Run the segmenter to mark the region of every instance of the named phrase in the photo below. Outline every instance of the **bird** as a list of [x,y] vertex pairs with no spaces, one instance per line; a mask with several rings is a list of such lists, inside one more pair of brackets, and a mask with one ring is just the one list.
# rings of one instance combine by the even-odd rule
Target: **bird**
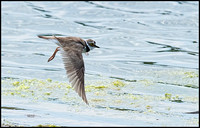
[[38,37],[43,39],[50,40],[54,41],[58,46],[55,50],[53,54],[48,60],[48,62],[49,62],[54,59],[55,56],[58,51],[61,51],[62,58],[66,72],[68,78],[71,85],[78,94],[87,105],[89,105],[88,101],[86,97],[84,81],[84,77],[85,69],[84,62],[82,54],[83,53],[89,54],[87,53],[95,48],[99,48],[101,47],[97,46],[95,41],[91,39],[84,40],[79,37],[75,37],[71,36],[67,37],[57,37],[53,35],[54,36],[44,36],[38,35]]

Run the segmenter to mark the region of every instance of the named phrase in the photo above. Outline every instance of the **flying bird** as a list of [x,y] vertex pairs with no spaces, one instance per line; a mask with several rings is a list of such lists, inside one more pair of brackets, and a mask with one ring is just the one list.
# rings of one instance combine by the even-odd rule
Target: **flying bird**
[[97,46],[95,41],[91,39],[86,40],[86,41],[78,37],[65,37],[47,36],[37,36],[40,38],[54,41],[58,46],[55,50],[53,54],[48,60],[48,62],[49,62],[54,59],[55,56],[58,51],[61,51],[63,61],[67,76],[68,76],[69,81],[74,89],[83,100],[85,103],[89,105],[88,101],[87,100],[85,92],[84,79],[85,68],[83,58],[82,53],[87,53],[95,48],[99,48],[99,46]]

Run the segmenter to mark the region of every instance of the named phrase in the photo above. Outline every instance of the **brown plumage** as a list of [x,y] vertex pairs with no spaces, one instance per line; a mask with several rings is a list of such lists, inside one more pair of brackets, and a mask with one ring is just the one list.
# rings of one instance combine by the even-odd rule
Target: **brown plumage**
[[[57,37],[53,36],[49,37],[45,36],[39,36],[37,37],[49,40],[54,40],[59,47],[57,48],[56,49],[53,55],[49,58],[48,62],[52,60],[55,56],[57,51],[59,51],[60,46],[61,47],[61,51],[62,57],[64,64],[65,70],[66,68],[66,73],[69,79],[69,81],[74,89],[79,95],[83,100],[85,103],[89,105],[89,104],[86,97],[84,83],[84,74],[85,70],[84,63],[82,55],[82,53],[87,52],[89,52],[91,47],[95,47],[100,48],[94,44],[96,43],[96,42],[90,39],[86,41],[78,37]],[[92,45],[90,46],[91,41],[93,41]]]

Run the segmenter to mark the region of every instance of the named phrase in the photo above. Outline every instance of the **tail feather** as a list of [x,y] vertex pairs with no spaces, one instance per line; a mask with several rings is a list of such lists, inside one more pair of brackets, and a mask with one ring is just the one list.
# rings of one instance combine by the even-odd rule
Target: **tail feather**
[[58,42],[58,38],[55,36],[42,36],[38,35],[39,38],[46,39],[51,41],[55,43],[59,46],[62,47],[59,41]]
[[46,36],[42,36],[38,35],[39,38],[48,39],[46,40],[51,39],[55,39],[55,36],[48,36],[50,37]]

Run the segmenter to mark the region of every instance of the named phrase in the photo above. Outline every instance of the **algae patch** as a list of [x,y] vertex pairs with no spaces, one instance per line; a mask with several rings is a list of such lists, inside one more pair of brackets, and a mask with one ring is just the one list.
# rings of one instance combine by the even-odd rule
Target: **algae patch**
[[96,85],[86,85],[85,90],[87,92],[89,92],[97,90],[102,90],[109,87],[106,86],[104,85],[94,86]]
[[[36,79],[30,79],[16,80],[12,79],[2,80],[2,86],[3,84],[2,90],[2,94],[8,96],[8,95],[15,96],[19,96],[24,98],[26,97],[31,98],[35,101],[40,100],[47,100],[63,102],[71,102],[72,100],[76,101],[76,97],[81,99],[77,101],[82,102],[81,98],[79,97],[70,84],[62,82],[54,81],[49,78],[44,80]],[[108,80],[110,81],[97,82],[91,83],[90,84],[86,83],[85,88],[86,93],[87,91],[87,95],[91,95],[92,93],[92,98],[88,98],[88,100],[94,103],[97,102],[106,102],[107,97],[110,95],[109,92],[114,92],[119,90],[126,85],[123,81],[116,80],[112,81]],[[120,100],[118,100],[117,103],[120,103]],[[100,98],[95,98],[97,97],[102,97]]]
[[125,85],[125,83],[119,80],[115,80],[117,81],[113,81],[112,84],[117,87],[124,87]]
[[170,101],[179,103],[183,102],[182,97],[181,99],[178,95],[174,96],[171,96],[173,95],[169,93],[165,93],[165,99]]
[[62,126],[58,126],[51,124],[46,124],[44,125],[40,124],[34,127],[60,127]]
[[47,99],[51,96],[53,95],[54,99],[56,96],[57,98],[62,96],[66,94],[71,87],[69,84],[65,83],[57,82],[58,81],[53,82],[52,80],[48,78],[49,79],[43,80],[35,79],[31,79],[15,80],[11,79],[3,80],[2,83],[3,87],[2,88],[2,94],[5,95],[9,95],[25,97],[31,97],[35,100],[41,99]]
[[172,96],[173,95],[169,93],[165,93],[165,99],[166,99],[170,100]]
[[[169,105],[166,105],[161,108],[163,111],[167,111],[175,109],[170,105],[174,102],[179,103],[188,102],[194,104],[198,101],[198,97],[194,96],[188,96],[177,94],[170,90],[163,93],[157,94],[152,94],[157,91],[152,92],[152,88],[160,87],[164,88],[163,85],[156,86],[161,83],[158,83],[152,80],[146,79],[141,80],[137,80],[137,82],[129,82],[122,80],[108,79],[110,80],[95,81],[91,82],[91,81],[85,83],[85,89],[88,101],[91,105],[96,104],[107,107],[114,106],[117,108],[123,107],[132,109],[137,108],[139,109],[135,111],[150,112],[159,112],[156,107],[158,103],[168,103]],[[70,84],[64,82],[60,82],[52,80],[48,78],[44,80],[35,79],[13,80],[12,79],[2,80],[2,95],[19,96],[25,98],[32,98],[33,101],[41,100],[45,100],[53,102],[55,101],[59,103],[76,104],[74,105],[85,104],[82,100],[72,88]],[[139,87],[141,90],[137,90]],[[155,86],[148,86],[153,85]]]
[[138,81],[144,84],[144,85],[149,86],[154,84],[153,81],[145,79],[144,80],[140,80]]
[[199,77],[199,74],[198,74],[194,72],[187,72],[183,73],[186,75],[186,78],[190,78]]

